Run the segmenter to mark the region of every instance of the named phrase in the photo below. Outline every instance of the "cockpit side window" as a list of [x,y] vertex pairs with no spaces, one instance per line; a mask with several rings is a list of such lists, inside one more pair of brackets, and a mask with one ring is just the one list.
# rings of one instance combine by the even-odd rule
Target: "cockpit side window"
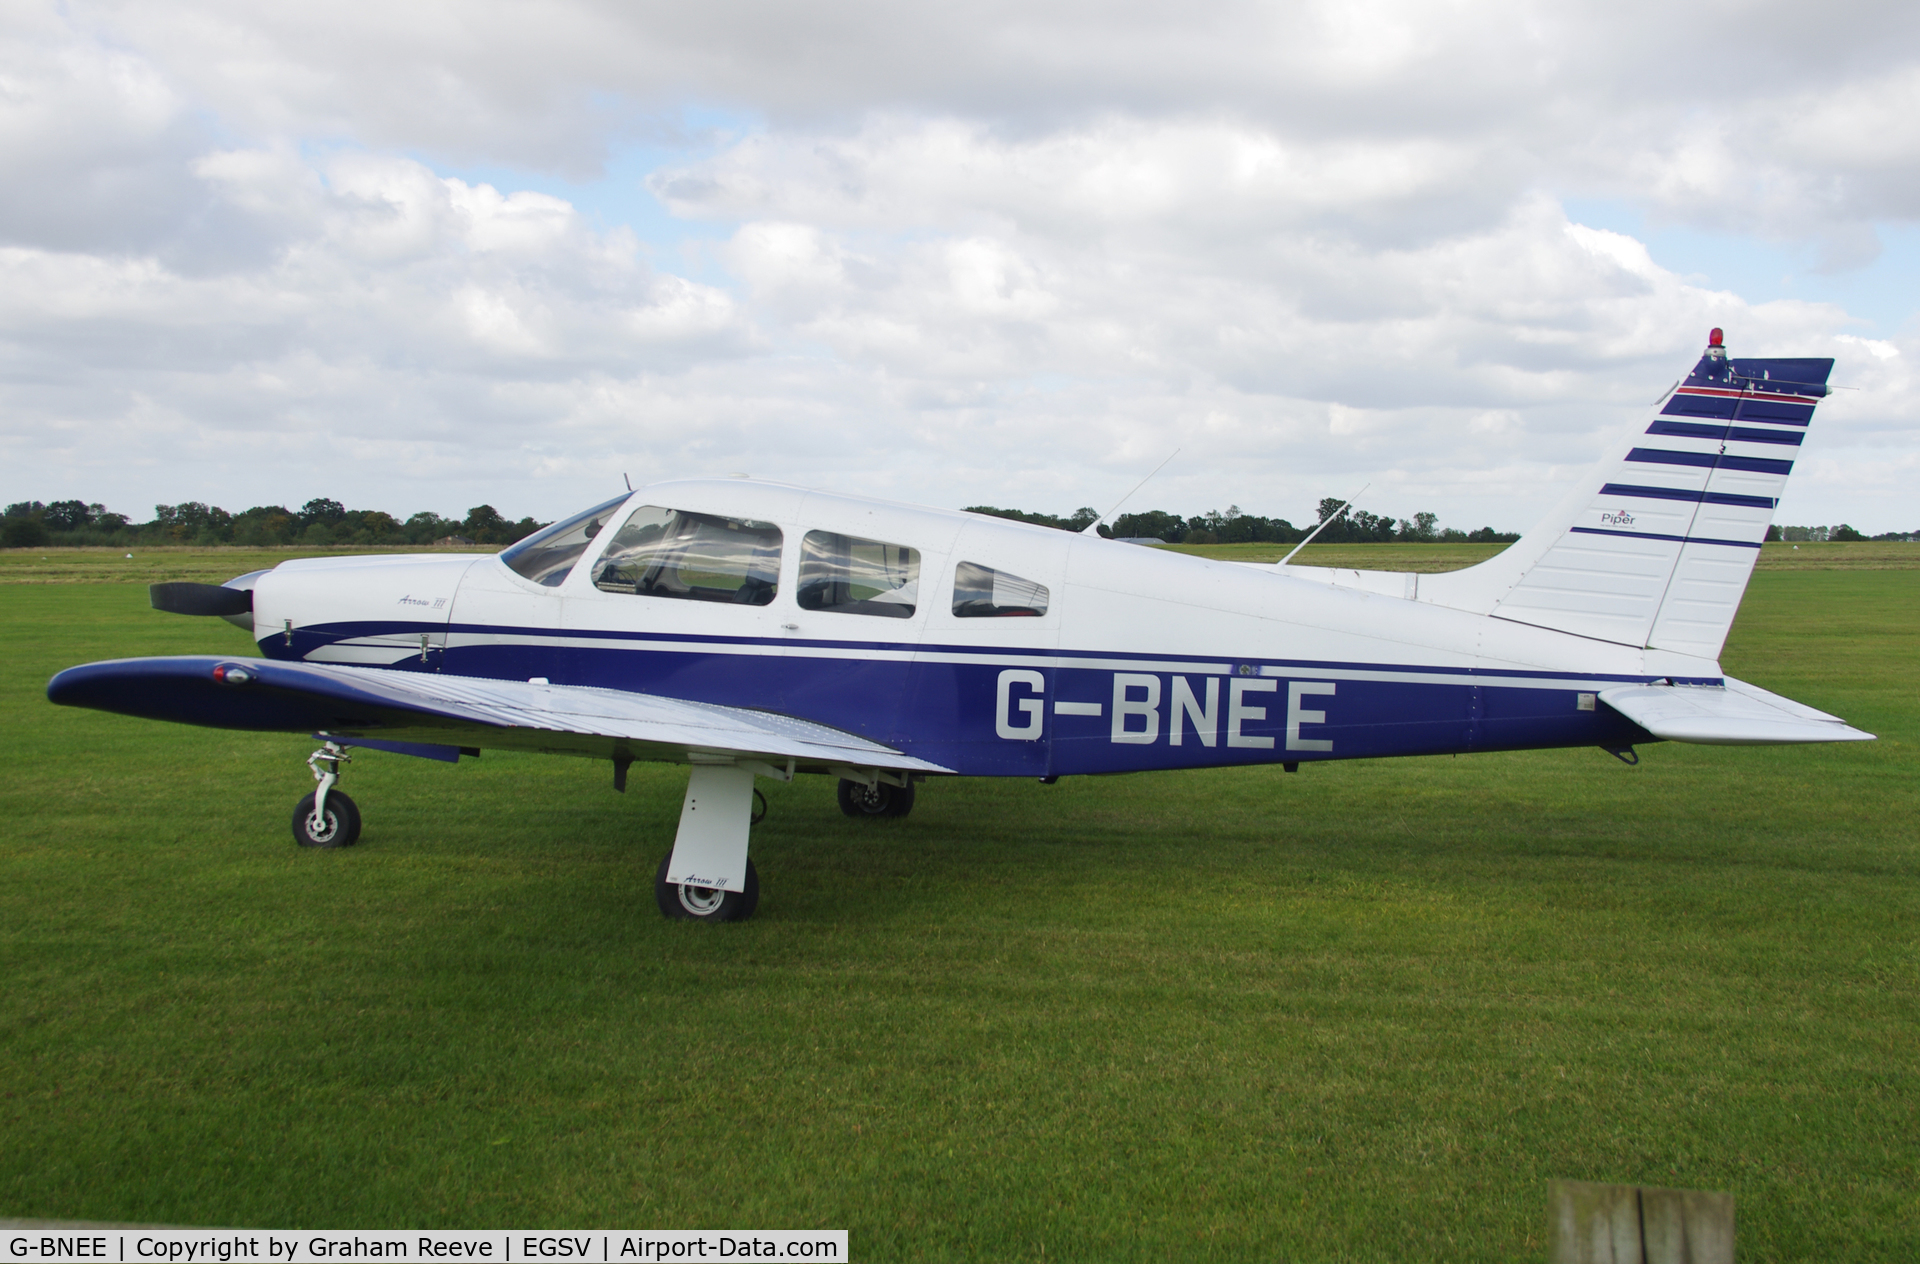
[[779,528],[769,523],[645,505],[635,510],[620,528],[594,568],[594,585],[603,592],[760,606],[768,605],[776,594],[783,537]]
[[546,587],[558,587],[566,578],[588,545],[628,497],[624,495],[558,522],[514,544],[499,554],[500,560],[524,578]]
[[798,578],[797,604],[803,609],[895,618],[910,618],[916,610],[920,551],[906,546],[821,531],[811,531],[804,538]]
[[1009,573],[970,562],[960,562],[956,568],[952,611],[956,618],[1045,616],[1049,604],[1049,590],[1045,586]]

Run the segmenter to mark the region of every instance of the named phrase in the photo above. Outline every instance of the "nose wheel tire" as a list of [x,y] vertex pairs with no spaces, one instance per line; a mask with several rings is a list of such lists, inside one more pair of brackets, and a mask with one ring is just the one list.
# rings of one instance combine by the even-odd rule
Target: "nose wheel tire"
[[302,847],[333,848],[352,846],[361,833],[361,817],[356,805],[349,797],[337,790],[331,790],[327,795],[324,821],[314,822],[315,793],[310,793],[299,801],[292,819],[292,827],[296,843]]
[[915,787],[910,781],[904,788],[880,782],[871,787],[858,782],[843,779],[839,782],[837,796],[840,808],[846,816],[855,818],[904,817],[910,812],[915,800]]
[[667,876],[672,853],[662,859],[656,872],[656,900],[661,913],[670,920],[688,920],[704,922],[729,922],[745,920],[753,915],[759,899],[759,885],[756,868],[750,858],[747,862],[742,892],[733,892],[698,886],[668,883]]

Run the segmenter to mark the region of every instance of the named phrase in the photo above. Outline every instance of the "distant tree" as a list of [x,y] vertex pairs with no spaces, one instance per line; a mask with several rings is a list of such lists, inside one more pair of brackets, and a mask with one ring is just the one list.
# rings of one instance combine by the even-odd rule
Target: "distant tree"
[[5,512],[5,518],[20,518],[37,516],[43,513],[46,507],[43,503],[36,501],[26,501],[7,505]]
[[298,515],[281,505],[253,507],[234,517],[233,539],[239,543],[255,546],[267,546],[291,543],[299,528]]
[[1154,510],[1120,515],[1112,522],[1112,535],[1117,538],[1156,538],[1169,543],[1179,543],[1187,539],[1188,525],[1185,519],[1165,511]]
[[1225,511],[1213,510],[1191,516],[1187,521],[1188,532],[1184,542],[1195,544],[1229,543],[1294,542],[1305,535],[1285,519],[1270,519],[1259,515],[1245,513],[1236,505],[1230,505]]
[[1399,535],[1404,539],[1423,541],[1431,541],[1437,538],[1437,514],[1430,512],[1417,512],[1410,523],[1403,519],[1399,525]]
[[71,532],[93,525],[95,511],[104,511],[104,506],[87,504],[78,500],[53,501],[47,505],[42,516],[42,521],[50,532]]
[[403,539],[401,524],[389,514],[379,510],[364,510],[349,514],[346,524],[353,528],[355,542],[361,544],[381,544]]
[[338,501],[328,498],[315,498],[310,500],[302,507],[299,517],[301,524],[309,526],[315,523],[320,523],[330,527],[344,519],[347,512],[344,506]]
[[183,502],[177,505],[156,505],[154,522],[148,524],[155,534],[173,542],[219,543],[232,539],[232,516],[223,509],[200,502]]
[[10,510],[0,527],[0,546],[11,548],[44,547],[48,542],[48,532],[39,517],[23,514],[13,514]]
[[1765,533],[1764,540],[1767,542],[1780,542],[1782,539],[1782,530],[1780,526],[1776,525],[1770,525]]
[[1394,519],[1349,507],[1343,510],[1339,498],[1322,498],[1318,505],[1319,523],[1325,524],[1316,540],[1323,543],[1355,543],[1392,541],[1396,536],[1396,524]]
[[1832,529],[1828,539],[1837,542],[1850,542],[1861,541],[1866,538],[1862,533],[1844,523]]
[[453,534],[462,529],[460,521],[447,519],[429,511],[423,511],[408,518],[402,526],[403,537],[410,544],[427,544]]
[[461,533],[478,543],[502,543],[509,528],[508,524],[493,506],[485,504],[471,508],[468,512]]
[[1084,532],[1099,516],[1099,511],[1091,507],[1081,507],[1073,512],[1065,521],[1065,528],[1075,532]]
[[[982,505],[967,507],[964,511],[1058,529],[1071,529],[1069,521],[1050,514]],[[1097,516],[1097,511],[1092,511],[1081,525],[1082,529]]]

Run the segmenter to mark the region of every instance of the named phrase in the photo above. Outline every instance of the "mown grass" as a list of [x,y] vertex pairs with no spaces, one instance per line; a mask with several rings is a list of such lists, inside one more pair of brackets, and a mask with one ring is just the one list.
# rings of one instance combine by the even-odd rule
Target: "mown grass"
[[764,786],[773,810],[753,842],[766,893],[756,920],[727,928],[665,923],[652,908],[651,868],[669,845],[685,773],[637,767],[624,798],[598,763],[493,755],[454,767],[367,753],[347,773],[369,823],[361,846],[335,853],[296,850],[287,827],[311,742],[160,726],[48,706],[40,690],[57,667],[122,655],[244,650],[237,629],[155,613],[129,584],[19,585],[0,590],[0,719],[8,746],[0,771],[0,1216],[284,1226],[846,1226],[862,1259],[1522,1259],[1542,1256],[1545,1182],[1555,1176],[1732,1190],[1738,1199],[1742,1260],[1920,1257],[1919,919],[1920,577],[1908,570],[1759,573],[1725,657],[1729,670],[1881,734],[1873,745],[1745,750],[1653,745],[1632,770],[1592,750],[1065,781],[929,783],[904,822],[845,821],[825,780]]

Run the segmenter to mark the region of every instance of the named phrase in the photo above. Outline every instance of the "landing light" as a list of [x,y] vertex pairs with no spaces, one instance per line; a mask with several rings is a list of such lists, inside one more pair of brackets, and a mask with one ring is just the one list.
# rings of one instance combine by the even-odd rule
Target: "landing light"
[[254,679],[253,673],[244,667],[236,664],[223,664],[215,665],[212,671],[212,676],[216,683],[231,686],[245,685]]

